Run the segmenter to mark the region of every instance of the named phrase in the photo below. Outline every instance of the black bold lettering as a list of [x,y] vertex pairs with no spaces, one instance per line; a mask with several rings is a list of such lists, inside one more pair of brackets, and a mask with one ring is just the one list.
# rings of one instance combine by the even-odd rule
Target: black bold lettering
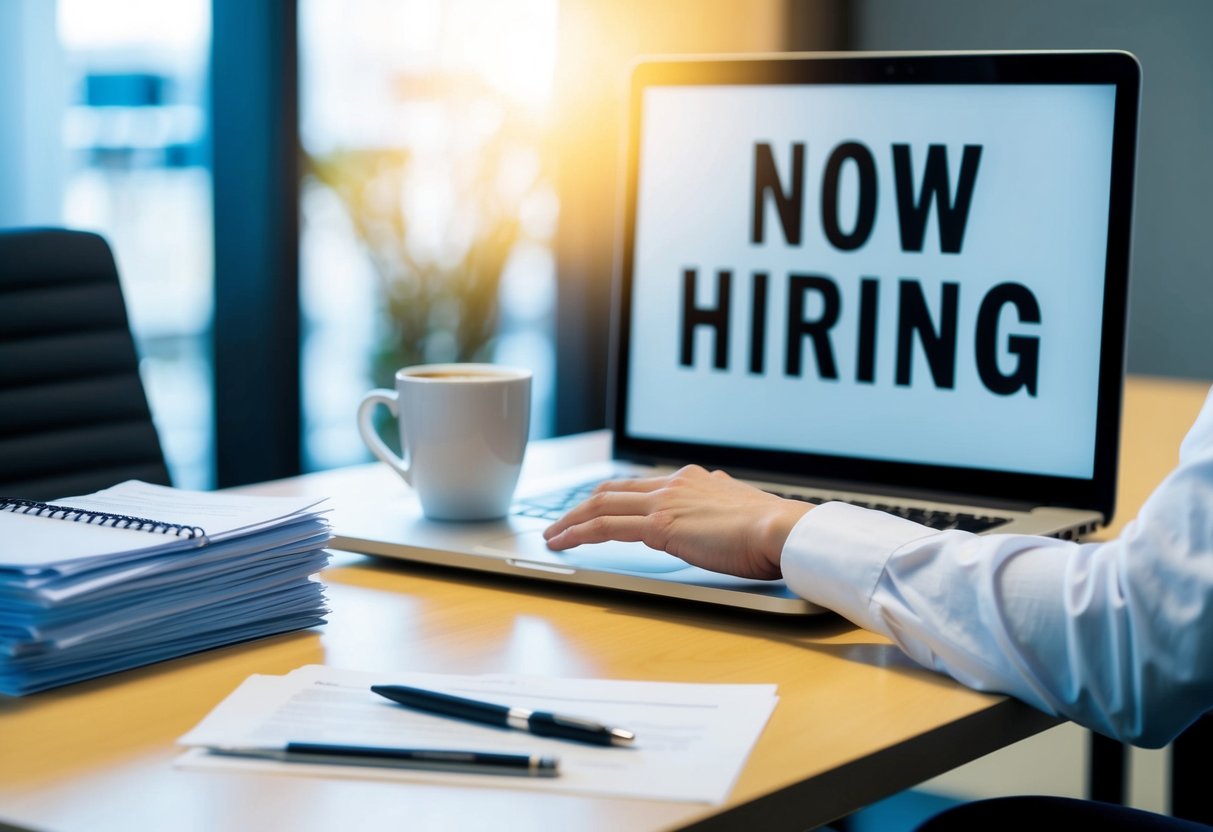
[[[837,322],[840,309],[840,297],[838,288],[829,278],[822,275],[790,274],[788,288],[788,319],[785,364],[785,373],[790,376],[800,376],[802,372],[802,346],[805,335],[812,339],[818,366],[818,373],[821,378],[838,379],[838,372],[829,337],[829,331]],[[810,290],[820,295],[822,302],[822,313],[813,320],[805,320],[806,294]]]
[[1034,336],[1012,335],[1007,339],[1007,351],[1017,358],[1015,368],[1008,375],[1000,372],[997,357],[998,324],[1002,308],[1009,303],[1014,306],[1021,323],[1039,324],[1041,320],[1040,308],[1031,290],[1021,284],[1003,283],[992,288],[982,301],[977,318],[975,352],[977,368],[983,384],[992,392],[999,395],[1010,395],[1021,389],[1027,389],[1029,395],[1036,397],[1039,366],[1039,338]]
[[803,177],[805,144],[801,143],[792,143],[792,168],[789,188],[785,189],[781,186],[771,147],[769,143],[756,143],[755,148],[751,243],[758,244],[765,243],[765,198],[769,194],[773,197],[786,241],[790,245],[798,246],[802,241]]
[[[874,159],[867,146],[857,142],[847,142],[837,146],[828,159],[823,178],[821,198],[821,218],[824,231],[829,242],[837,249],[847,251],[858,249],[866,243],[871,233],[876,215],[877,201],[877,177]],[[838,190],[842,165],[848,160],[854,162],[858,176],[858,201],[854,225],[850,233],[845,233],[841,230],[838,218]]]
[[727,369],[728,357],[730,306],[731,271],[721,270],[717,272],[717,303],[715,307],[700,307],[695,304],[697,274],[696,269],[684,269],[683,302],[681,336],[681,354],[680,363],[684,366],[694,366],[694,334],[696,326],[707,326],[714,332],[714,365],[716,369]]
[[879,281],[875,278],[863,278],[860,283],[860,303],[857,350],[857,366],[856,377],[858,382],[873,383],[875,379],[875,362],[877,331],[877,315],[879,295]]
[[765,363],[767,287],[768,275],[764,272],[754,272],[753,277],[751,300],[750,372],[754,374],[760,374],[764,372]]
[[940,238],[940,250],[945,253],[960,254],[982,149],[982,145],[965,145],[963,153],[955,200],[951,200],[951,194],[946,145],[935,144],[929,145],[922,183],[916,200],[915,193],[909,144],[894,144],[892,148],[902,251],[922,252],[926,228],[932,202],[936,203]]
[[913,337],[917,332],[935,384],[937,388],[954,389],[955,369],[957,318],[959,284],[954,282],[942,283],[940,324],[937,330],[933,325],[921,286],[917,280],[904,279],[899,282],[899,315],[895,383],[900,386],[910,386],[913,351]]

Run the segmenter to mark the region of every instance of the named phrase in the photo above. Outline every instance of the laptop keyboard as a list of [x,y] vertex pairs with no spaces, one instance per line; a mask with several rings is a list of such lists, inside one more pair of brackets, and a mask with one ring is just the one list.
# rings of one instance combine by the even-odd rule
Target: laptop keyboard
[[[1010,518],[991,515],[933,510],[910,506],[902,506],[888,503],[844,500],[855,506],[882,511],[940,530],[958,529],[964,531],[979,533],[1009,522]],[[599,483],[591,482],[571,488],[518,501],[513,508],[513,514],[550,520],[556,520],[574,506],[588,497]],[[834,499],[807,495],[769,491],[777,496],[808,502],[816,505]]]
[[528,498],[516,502],[512,510],[516,515],[540,518],[554,521],[558,519],[571,508],[588,497],[600,482],[589,482],[575,487]]
[[[884,503],[876,503],[857,500],[843,500],[851,505],[886,512],[938,530],[947,530],[956,529],[970,532],[979,533],[1009,522],[1011,518],[990,515],[959,512],[950,512]],[[769,492],[788,499],[802,500],[814,504],[822,504],[826,499],[792,493]]]

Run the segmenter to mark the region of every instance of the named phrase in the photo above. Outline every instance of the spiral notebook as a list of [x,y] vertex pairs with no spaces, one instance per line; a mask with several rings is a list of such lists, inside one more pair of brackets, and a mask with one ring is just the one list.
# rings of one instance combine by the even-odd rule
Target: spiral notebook
[[20,695],[230,643],[320,624],[326,611],[321,585],[310,578],[327,564],[328,523],[312,499],[252,497],[223,493],[191,492],[132,481],[96,493],[47,503],[0,497],[0,694]]

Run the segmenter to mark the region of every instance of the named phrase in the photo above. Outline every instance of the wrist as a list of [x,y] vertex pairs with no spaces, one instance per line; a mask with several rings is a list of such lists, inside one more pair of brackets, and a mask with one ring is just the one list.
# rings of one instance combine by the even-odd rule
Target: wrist
[[776,579],[782,575],[781,563],[784,546],[794,527],[808,512],[814,508],[813,504],[802,501],[779,498],[775,498],[774,510],[769,516],[764,526],[760,551],[761,558],[769,568],[769,574]]

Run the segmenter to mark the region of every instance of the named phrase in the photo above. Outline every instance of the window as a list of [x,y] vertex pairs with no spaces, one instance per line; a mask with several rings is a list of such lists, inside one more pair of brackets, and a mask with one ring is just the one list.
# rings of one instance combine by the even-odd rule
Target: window
[[114,250],[151,408],[175,485],[203,489],[213,485],[212,377],[209,338],[212,313],[212,238],[211,181],[207,156],[206,78],[210,35],[209,0],[180,0],[169,5],[155,0],[58,0],[58,33],[66,64],[69,89],[62,133],[66,152],[62,215],[65,226],[101,232]]
[[532,434],[543,437],[552,431],[554,361],[551,341],[556,278],[552,248],[558,209],[546,136],[552,92],[556,41],[556,0],[407,0],[301,0],[299,9],[301,137],[305,154],[300,262],[303,315],[304,465],[311,470],[367,460],[353,420],[358,400],[371,386],[390,386],[394,370],[411,362],[489,360],[528,367],[535,372]]

